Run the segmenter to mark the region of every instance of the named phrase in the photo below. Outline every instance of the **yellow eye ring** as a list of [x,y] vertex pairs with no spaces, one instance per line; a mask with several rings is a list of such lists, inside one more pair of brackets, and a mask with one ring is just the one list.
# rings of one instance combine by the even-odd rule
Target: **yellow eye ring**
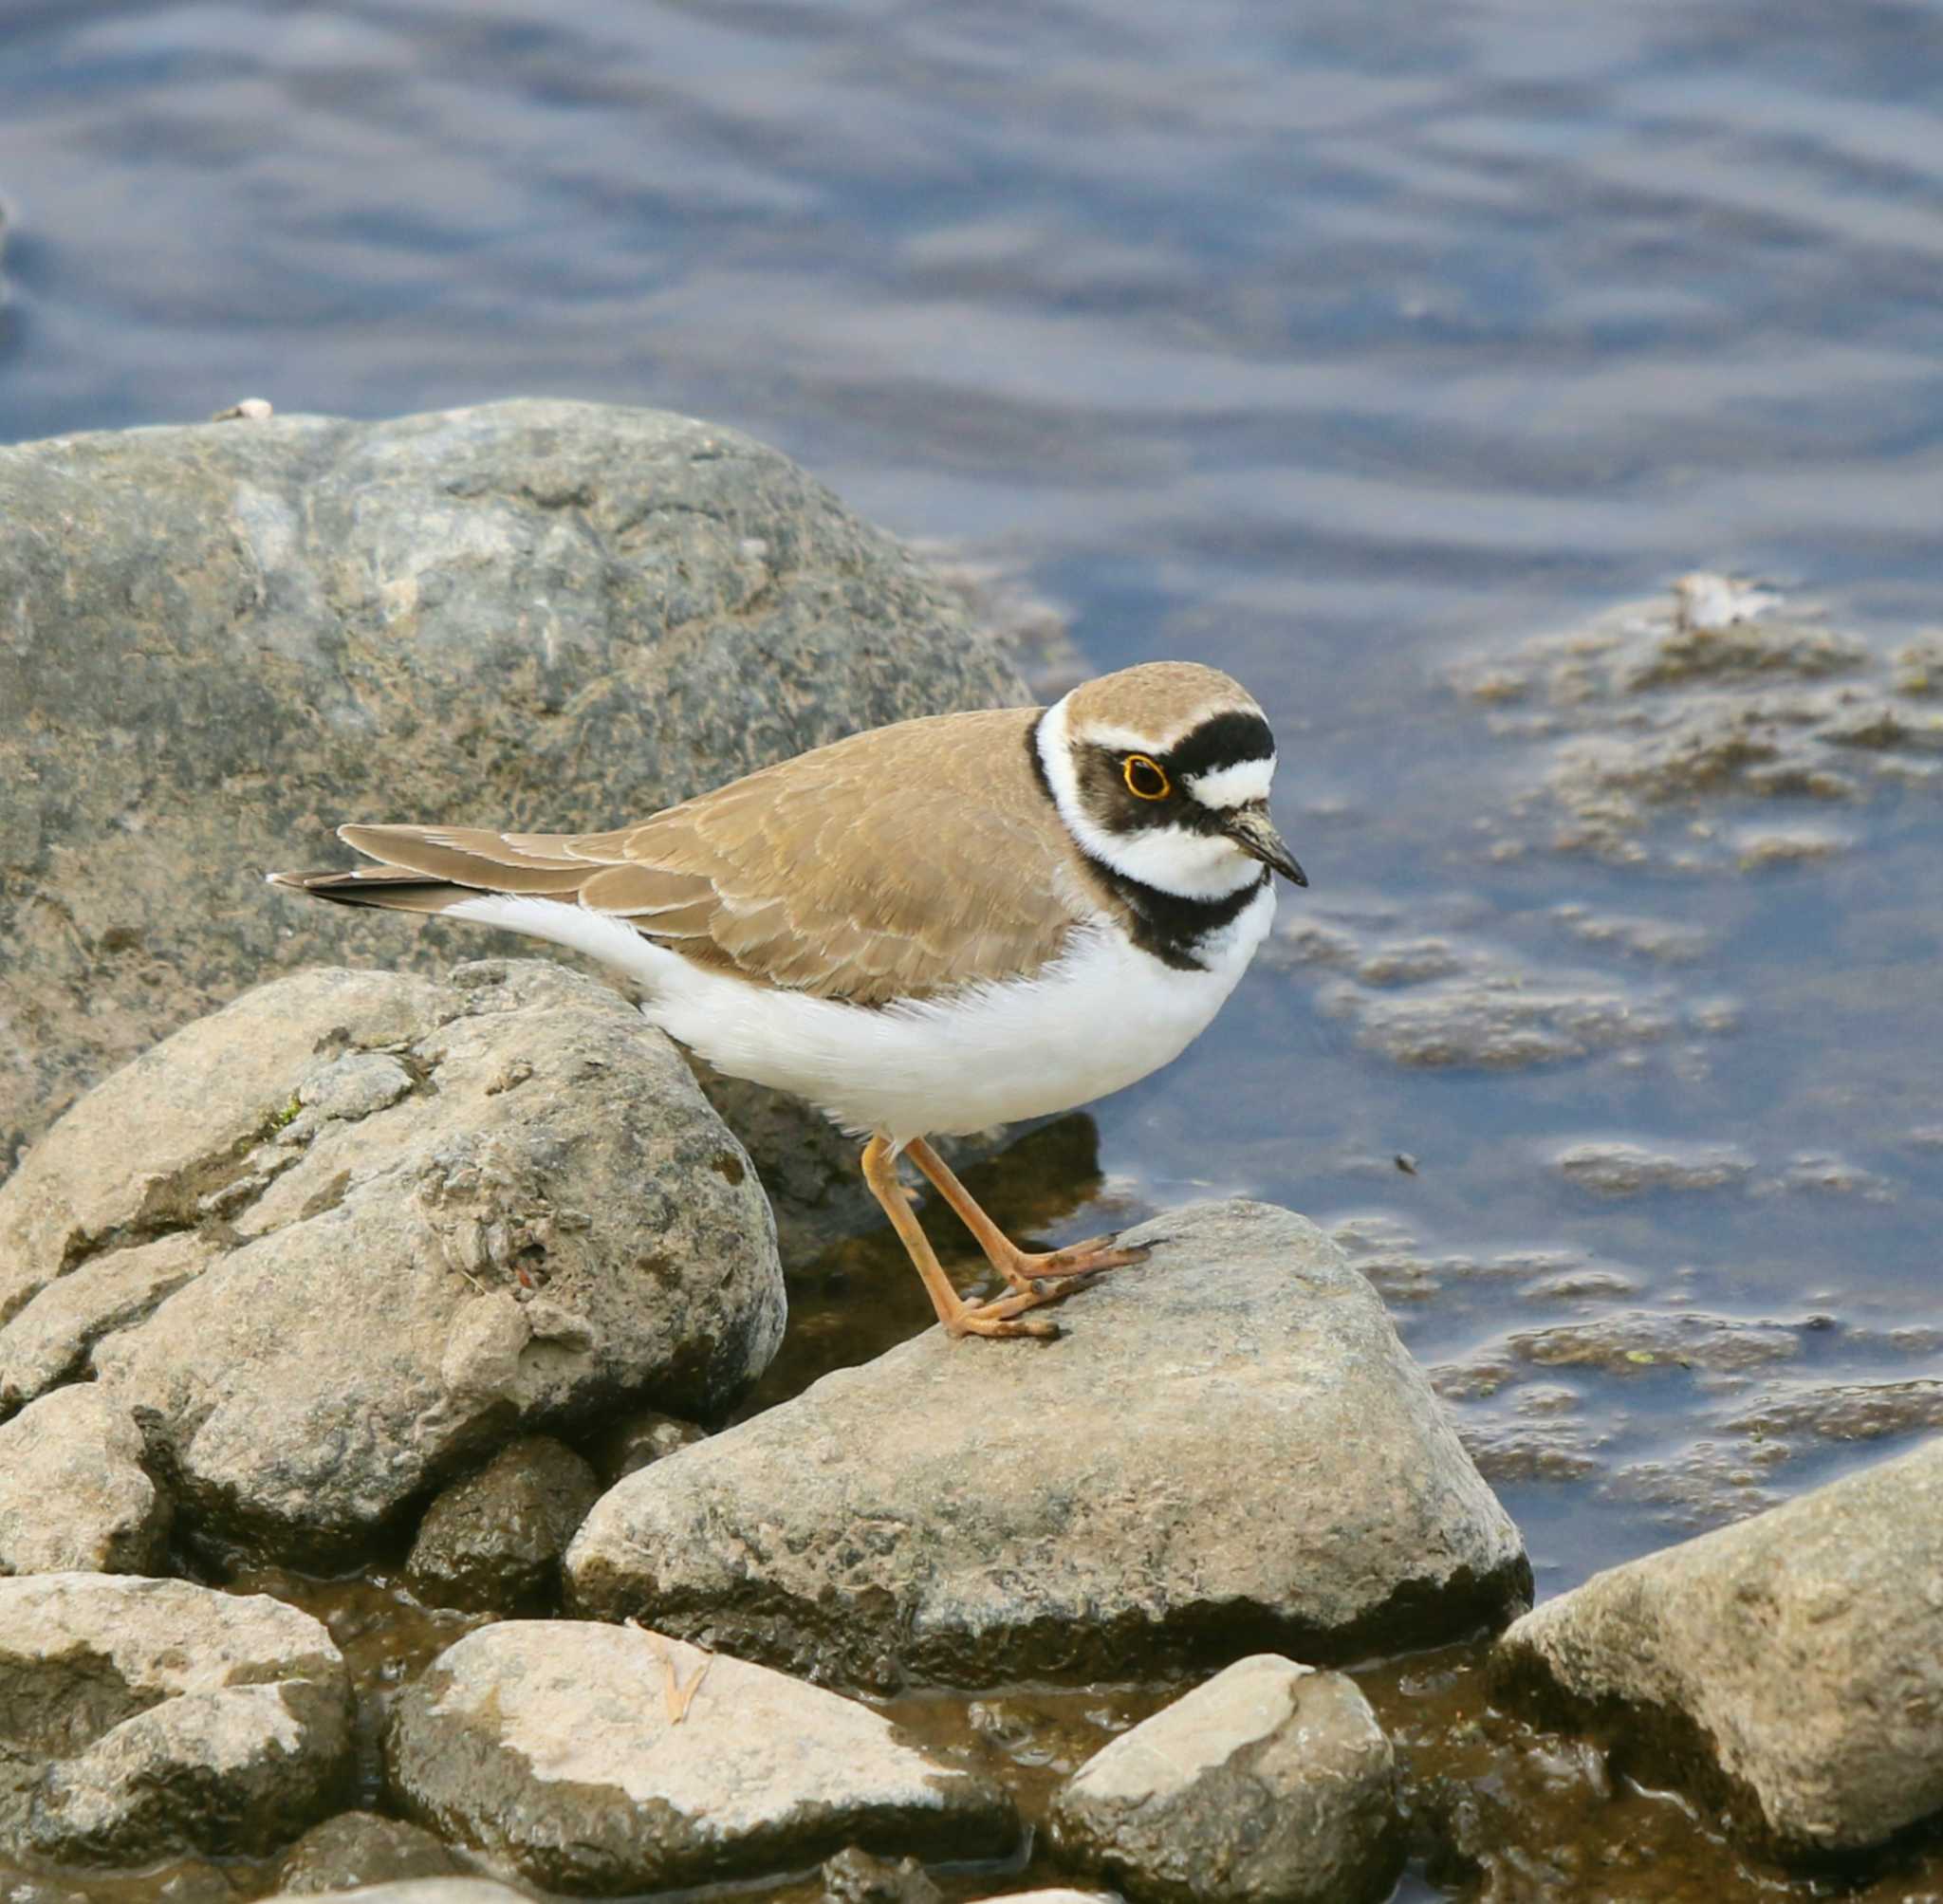
[[1123,779],[1128,790],[1140,800],[1157,801],[1167,798],[1173,790],[1171,781],[1162,767],[1148,756],[1137,753],[1126,756],[1122,764]]

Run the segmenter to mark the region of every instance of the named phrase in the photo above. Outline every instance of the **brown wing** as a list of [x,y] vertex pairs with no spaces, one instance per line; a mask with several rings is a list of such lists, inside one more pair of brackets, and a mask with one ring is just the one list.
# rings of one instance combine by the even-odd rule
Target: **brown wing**
[[302,882],[319,897],[416,911],[438,911],[463,889],[549,897],[614,915],[687,956],[773,986],[863,1003],[932,996],[973,981],[1023,975],[1055,955],[1077,918],[1066,896],[1079,891],[1070,839],[1027,763],[1034,710],[1004,710],[916,720],[854,737],[747,777],[631,827],[595,835],[503,834],[473,828],[348,825],[340,836],[380,864]]

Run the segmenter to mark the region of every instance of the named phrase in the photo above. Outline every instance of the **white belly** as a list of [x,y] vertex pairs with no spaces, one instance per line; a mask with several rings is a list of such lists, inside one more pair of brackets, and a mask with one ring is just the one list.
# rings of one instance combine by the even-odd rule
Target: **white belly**
[[1123,1088],[1170,1062],[1207,1026],[1238,981],[1273,920],[1275,897],[1267,883],[1250,905],[1199,948],[1206,970],[1174,970],[1102,926],[1078,932],[1062,958],[1033,980],[970,988],[945,1000],[873,1008],[766,988],[697,967],[615,921],[548,899],[483,897],[452,907],[447,915],[466,916],[576,946],[631,973],[648,989],[644,1015],[724,1072],[802,1096],[854,1132],[882,1132],[894,1139],[962,1133],[1067,1109]]

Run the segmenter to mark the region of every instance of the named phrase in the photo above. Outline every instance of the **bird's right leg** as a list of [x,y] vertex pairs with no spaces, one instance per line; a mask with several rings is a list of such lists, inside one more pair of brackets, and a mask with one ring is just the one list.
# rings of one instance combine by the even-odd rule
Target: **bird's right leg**
[[903,1244],[931,1298],[940,1323],[953,1338],[966,1336],[1056,1338],[1060,1330],[1051,1321],[1018,1321],[1025,1311],[1057,1299],[1057,1292],[1025,1291],[981,1304],[970,1303],[960,1297],[940,1266],[912,1207],[910,1196],[897,1178],[895,1156],[887,1140],[879,1134],[864,1148],[861,1160],[863,1177]]
[[1104,1235],[1043,1253],[1024,1252],[1003,1232],[928,1142],[920,1137],[907,1146],[913,1160],[972,1232],[992,1266],[1017,1291],[1030,1290],[1039,1279],[1076,1279],[1145,1262],[1151,1253],[1146,1246],[1121,1246],[1115,1235]]

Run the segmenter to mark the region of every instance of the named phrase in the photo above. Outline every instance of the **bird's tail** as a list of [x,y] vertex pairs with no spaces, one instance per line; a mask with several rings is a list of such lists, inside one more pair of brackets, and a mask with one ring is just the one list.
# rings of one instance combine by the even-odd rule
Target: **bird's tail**
[[269,884],[333,903],[422,914],[438,914],[483,894],[551,897],[573,903],[583,881],[599,867],[564,850],[565,836],[507,835],[477,828],[350,824],[339,828],[339,837],[373,862],[350,869],[267,876]]

